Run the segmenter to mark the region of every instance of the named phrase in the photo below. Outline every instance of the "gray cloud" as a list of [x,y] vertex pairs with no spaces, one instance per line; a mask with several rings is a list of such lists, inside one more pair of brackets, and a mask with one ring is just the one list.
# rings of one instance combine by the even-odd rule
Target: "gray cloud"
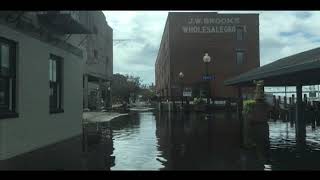
[[[105,12],[107,20],[110,25],[114,30],[114,39],[132,39],[132,41],[118,44],[114,48],[114,72],[135,75],[139,75],[142,79],[144,83],[149,83],[154,82],[154,65],[159,47],[167,15],[168,12],[162,11],[112,11]],[[260,58],[261,66],[283,57],[320,46],[320,11],[312,11],[308,12],[304,11],[254,11],[260,14]],[[247,13],[249,12],[239,11],[235,13]],[[232,12],[221,12],[224,13],[234,13]]]

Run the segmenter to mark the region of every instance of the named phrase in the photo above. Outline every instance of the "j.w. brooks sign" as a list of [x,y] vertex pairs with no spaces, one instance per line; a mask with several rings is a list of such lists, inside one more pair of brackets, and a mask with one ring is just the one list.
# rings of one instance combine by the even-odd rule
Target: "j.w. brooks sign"
[[195,26],[183,26],[182,29],[184,33],[229,33],[236,32],[236,27],[234,26],[201,26],[203,27]]
[[[190,18],[186,20],[188,25],[182,26],[182,31],[185,33],[231,33],[236,32],[236,25],[240,25],[240,18]],[[241,26],[243,27],[245,32],[246,32],[246,26]]]

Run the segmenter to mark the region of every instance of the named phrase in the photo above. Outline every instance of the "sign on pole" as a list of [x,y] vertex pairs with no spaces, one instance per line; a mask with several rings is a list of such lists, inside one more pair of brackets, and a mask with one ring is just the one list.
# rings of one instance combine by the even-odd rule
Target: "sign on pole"
[[185,97],[191,97],[192,95],[192,89],[190,88],[184,88],[183,95]]
[[205,76],[207,75],[205,75],[201,78],[204,80],[214,80],[214,76],[212,75]]

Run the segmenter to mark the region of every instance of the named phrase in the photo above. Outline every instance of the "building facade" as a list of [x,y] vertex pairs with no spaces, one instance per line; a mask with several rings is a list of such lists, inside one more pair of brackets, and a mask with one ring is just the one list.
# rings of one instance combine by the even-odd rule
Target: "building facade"
[[[224,85],[224,80],[260,66],[259,43],[259,18],[258,14],[221,14],[213,12],[169,12],[161,42],[155,66],[156,90],[158,95],[170,98],[171,97],[182,95],[182,90],[187,88],[192,91],[192,96],[195,97],[203,96],[209,92],[211,97],[237,97],[237,90],[232,87],[228,87]],[[206,73],[206,66],[202,59],[207,52],[211,58],[211,62],[207,66],[209,77]],[[179,77],[180,72],[184,74],[183,78]]]
[[[0,134],[0,161],[28,152],[74,137],[79,136],[82,132],[83,90],[83,82],[84,66],[86,59],[86,47],[82,43],[87,36],[94,33],[89,17],[90,12],[82,11],[40,11],[36,12],[14,11],[0,11],[0,18]],[[82,147],[79,143],[79,151]]]
[[83,81],[84,85],[84,108],[92,110],[100,110],[111,106],[111,80],[113,73],[113,32],[112,28],[108,24],[104,14],[100,11],[89,11],[89,17],[93,31],[93,34],[88,34],[86,38],[83,43],[86,50],[85,57],[85,61]]

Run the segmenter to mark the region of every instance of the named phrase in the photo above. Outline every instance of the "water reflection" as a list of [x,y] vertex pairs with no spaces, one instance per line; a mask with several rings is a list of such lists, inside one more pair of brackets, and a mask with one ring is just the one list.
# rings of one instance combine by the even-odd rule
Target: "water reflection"
[[159,169],[163,167],[161,163],[157,159],[161,159],[162,155],[157,149],[157,138],[155,134],[156,129],[156,125],[155,116],[150,112],[148,113],[132,113],[128,116],[125,116],[111,122],[112,129],[113,129],[114,150],[113,154],[115,157],[115,165],[110,169],[115,170],[155,170]]
[[320,159],[320,141],[319,137],[320,128],[315,128],[313,129],[311,124],[308,124],[306,128],[306,136],[305,140],[301,141],[297,141],[295,135],[295,127],[291,126],[286,123],[280,121],[276,122],[269,123],[270,129],[270,150],[272,165],[272,169],[277,170],[319,170],[320,168],[319,157]]
[[[180,169],[189,170],[196,170],[203,169],[201,170],[220,169],[239,169],[235,165],[234,161],[238,161],[240,142],[239,129],[237,125],[238,122],[231,119],[225,120],[223,115],[217,114],[214,115],[198,114],[193,113],[188,115],[182,114],[158,114],[157,119],[159,122],[157,128],[160,141],[159,144],[162,151],[166,151],[165,157],[168,161],[163,169],[170,170]],[[227,157],[223,152],[228,152]]]
[[[127,116],[123,116],[100,125],[97,132],[94,124],[87,127],[92,133],[88,133],[84,141],[80,137],[46,148],[6,161],[0,162],[0,169],[42,170],[71,169],[98,170],[267,170],[320,170],[320,130],[318,120],[314,126],[311,121],[306,128],[306,136],[304,141],[297,141],[295,135],[295,126],[293,122],[272,121],[262,124],[250,124],[244,128],[234,113],[217,112],[212,114],[194,113],[140,112],[132,112]],[[246,147],[242,142],[247,142]],[[81,147],[82,141],[85,146]]]
[[133,114],[129,117],[125,117],[121,120],[114,121],[113,129],[115,150],[113,154],[116,158],[115,165],[111,170],[123,170],[127,169],[132,170],[284,170],[307,169],[320,169],[317,159],[320,151],[319,133],[317,128],[307,127],[306,143],[297,142],[295,139],[295,130],[293,125],[288,122],[273,121],[268,123],[250,125],[250,131],[247,132],[250,139],[251,147],[243,147],[242,141],[243,135],[241,131],[241,125],[234,114],[230,113],[201,114],[193,113],[188,114],[176,113],[159,113],[145,112]]

